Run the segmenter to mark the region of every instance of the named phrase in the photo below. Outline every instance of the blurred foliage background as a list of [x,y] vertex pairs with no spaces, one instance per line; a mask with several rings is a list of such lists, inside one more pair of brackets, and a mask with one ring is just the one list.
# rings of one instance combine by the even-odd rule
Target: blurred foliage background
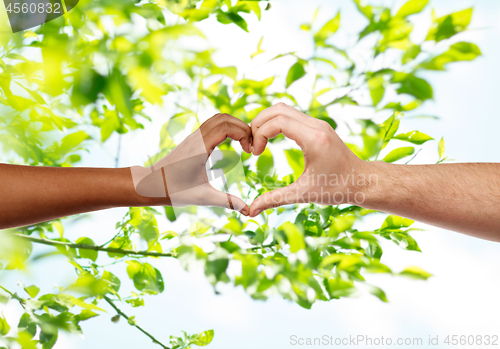
[[[419,75],[423,71],[440,71],[453,62],[473,60],[482,53],[474,43],[457,41],[455,36],[468,29],[473,9],[441,15],[434,14],[425,40],[414,43],[410,37],[414,24],[410,19],[429,5],[427,0],[410,0],[398,9],[353,0],[367,25],[348,46],[335,45],[335,34],[343,24],[340,11],[324,24],[308,18],[300,28],[309,34],[314,54],[308,58],[287,51],[270,59],[294,58],[286,76],[272,75],[255,80],[233,66],[217,66],[213,50],[197,23],[213,16],[230,31],[252,31],[244,18],[265,16],[272,8],[272,1],[184,0],[133,1],[129,0],[84,0],[65,15],[32,30],[0,36],[0,130],[1,160],[5,163],[52,166],[78,166],[83,153],[108,142],[111,136],[143,132],[152,122],[153,109],[169,106],[160,134],[159,152],[149,160],[153,163],[174,148],[182,131],[192,131],[192,120],[209,107],[249,122],[263,109],[283,101],[338,128],[332,107],[345,106],[370,110],[371,118],[356,118],[356,128],[349,128],[349,134],[340,134],[356,154],[366,161],[410,162],[424,144],[435,139],[419,131],[397,133],[405,111],[414,111],[434,96],[432,86]],[[123,319],[154,343],[165,348],[185,348],[208,345],[215,336],[212,330],[192,335],[171,334],[167,342],[138,324],[133,315],[122,312],[120,302],[135,307],[147,306],[147,297],[161,294],[165,286],[161,271],[150,264],[152,258],[177,258],[186,269],[202,268],[217,293],[218,283],[229,283],[243,287],[250,296],[261,301],[276,293],[308,309],[318,300],[327,301],[368,292],[387,303],[384,290],[365,281],[366,273],[384,273],[424,280],[432,275],[416,266],[385,266],[380,239],[386,239],[409,251],[421,251],[411,235],[413,220],[388,215],[383,224],[369,229],[358,229],[358,224],[376,212],[351,205],[321,206],[312,204],[269,209],[253,220],[215,208],[201,215],[198,208],[130,208],[117,227],[99,242],[83,235],[74,242],[65,237],[65,219],[3,231],[0,238],[1,275],[28,268],[38,260],[30,257],[39,244],[53,246],[54,252],[66,255],[75,272],[75,279],[47,294],[36,285],[20,285],[18,290],[1,286],[0,302],[17,302],[24,312],[19,319],[0,318],[0,338],[7,347],[52,349],[61,330],[81,334],[80,322],[105,315],[101,305],[106,303],[116,311],[112,321]],[[230,184],[249,202],[262,193],[290,183],[302,173],[305,161],[296,146],[283,149],[284,137],[276,137],[258,159],[251,158],[228,140],[218,148],[237,151],[244,165],[246,178],[228,178]],[[307,105],[289,88],[305,80],[311,85]],[[182,229],[160,231],[157,220],[161,215],[173,224],[183,218]],[[446,161],[444,140],[431,142],[437,149],[436,162]],[[281,176],[277,165],[279,156],[285,158],[292,172]],[[127,271],[128,279],[121,279],[107,269],[117,264]],[[264,53],[265,35],[252,55],[252,59]],[[125,294],[119,290],[122,283],[131,283],[136,291]],[[120,140],[114,165],[120,166]]]

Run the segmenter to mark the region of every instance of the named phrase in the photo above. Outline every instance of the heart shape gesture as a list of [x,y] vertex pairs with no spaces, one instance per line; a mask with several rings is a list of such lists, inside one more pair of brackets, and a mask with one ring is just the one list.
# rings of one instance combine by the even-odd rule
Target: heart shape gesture
[[[279,103],[261,112],[249,126],[239,119],[227,114],[218,114],[206,121],[171,152],[157,163],[147,168],[138,166],[131,168],[135,189],[141,196],[166,198],[164,204],[176,207],[190,205],[224,207],[239,211],[245,215],[255,216],[266,209],[289,204],[313,202],[328,205],[358,202],[354,190],[359,170],[364,164],[344,143],[328,123],[309,116],[283,103]],[[280,133],[296,142],[304,153],[305,169],[302,175],[291,185],[271,191],[260,196],[248,207],[244,201],[237,197],[217,190],[211,186],[207,174],[207,161],[214,148],[227,138],[239,141],[244,151],[259,156],[265,149],[268,139],[276,137]]]

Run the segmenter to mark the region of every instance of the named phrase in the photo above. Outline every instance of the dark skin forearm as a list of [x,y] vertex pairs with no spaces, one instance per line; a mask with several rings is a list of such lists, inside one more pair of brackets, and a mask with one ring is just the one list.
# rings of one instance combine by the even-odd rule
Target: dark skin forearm
[[494,241],[500,241],[500,164],[492,163],[466,163],[427,165],[404,165],[388,164],[380,162],[366,162],[362,167],[362,173],[369,175],[376,175],[370,186],[358,189],[365,192],[366,199],[362,206],[409,218],[440,227],[476,237]]
[[168,203],[168,198],[150,198],[141,196],[136,193],[129,168],[70,168],[25,166],[0,164],[1,189],[0,194],[0,229],[28,225],[75,214],[117,207],[164,205]]
[[251,130],[246,123],[227,114],[217,114],[209,119],[165,157],[152,166],[145,168],[138,166],[130,168],[70,168],[25,166],[0,164],[0,229],[28,225],[71,215],[117,207],[146,206],[182,206],[191,205],[224,207],[240,211],[243,215],[248,215],[249,209],[245,202],[234,196],[217,190],[210,185],[206,172],[206,160],[215,147],[228,137],[239,142],[246,152],[250,152],[250,142]]

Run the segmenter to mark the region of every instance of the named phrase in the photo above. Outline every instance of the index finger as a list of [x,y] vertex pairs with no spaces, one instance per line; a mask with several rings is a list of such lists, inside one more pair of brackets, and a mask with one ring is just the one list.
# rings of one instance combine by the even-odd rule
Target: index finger
[[272,119],[279,115],[285,115],[299,122],[303,123],[307,123],[316,119],[304,113],[293,107],[289,106],[284,103],[279,103],[263,110],[252,120],[251,124],[252,134],[255,134],[260,127],[267,122]]
[[265,149],[268,139],[275,137],[281,133],[286,137],[293,140],[303,149],[306,147],[306,143],[310,134],[312,134],[312,129],[307,125],[303,124],[288,116],[280,114],[263,124],[253,135],[253,154],[257,156],[261,154]]
[[[246,123],[239,119],[228,114],[216,114],[216,115],[204,122],[200,127],[200,129],[204,138],[210,135],[214,138],[213,135],[220,135],[217,139],[221,139],[219,143],[213,144],[211,143],[207,148],[213,149],[218,144],[227,138],[223,133],[229,131],[232,136],[228,136],[234,140],[239,141],[244,151],[250,154],[250,147],[251,129]],[[242,137],[241,133],[238,128],[246,134]],[[236,134],[241,136],[236,136],[235,134]]]
[[245,129],[241,127],[230,122],[224,122],[213,128],[207,134],[203,135],[203,139],[208,153],[210,154],[215,148],[218,145],[228,138],[239,142],[244,150],[249,153],[250,151],[250,141],[251,133],[250,128],[246,125]]

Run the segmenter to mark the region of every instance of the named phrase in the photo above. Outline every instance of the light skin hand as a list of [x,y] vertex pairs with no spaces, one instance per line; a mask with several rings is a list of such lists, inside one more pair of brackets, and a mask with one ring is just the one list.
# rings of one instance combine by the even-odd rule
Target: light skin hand
[[[254,119],[251,126],[254,139],[254,156],[263,152],[268,139],[276,136],[281,133],[297,142],[304,152],[305,170],[301,177],[291,185],[262,195],[253,202],[250,208],[250,216],[255,216],[265,209],[293,203],[312,202],[323,204],[336,204],[347,203],[409,218],[454,231],[493,241],[500,241],[500,163],[467,163],[424,165],[405,165],[389,164],[378,161],[363,161],[356,157],[340,139],[329,125],[302,113],[294,108],[280,104],[265,110]],[[327,182],[333,174],[337,178],[346,180],[344,185],[341,179],[338,185],[326,184],[319,175],[326,175]],[[312,184],[311,178],[318,179]],[[347,180],[353,176],[355,181]],[[355,201],[355,197],[363,200]],[[344,201],[338,200],[343,196]],[[351,194],[363,194],[355,196]]]
[[[197,132],[201,137],[203,150],[199,150],[200,146],[199,142],[193,142],[193,137],[189,137],[158,163],[169,170],[177,170],[179,173],[167,173],[165,177],[177,179],[171,184],[174,192],[172,197],[164,195],[146,196],[137,193],[131,171],[141,167],[125,168],[72,168],[27,166],[0,164],[0,229],[29,225],[66,216],[117,207],[171,205],[172,201],[181,201],[185,204],[228,207],[228,194],[220,192],[210,186],[206,173],[205,162],[212,150],[228,137],[239,141],[245,151],[250,152],[250,128],[244,122],[228,115],[219,114],[204,123]],[[248,214],[250,208],[240,199],[230,195],[231,206],[239,209],[244,214]],[[198,187],[176,192],[175,189],[185,189],[190,187],[190,181],[195,181]],[[182,166],[178,166],[182,159],[191,158],[193,154],[195,161],[182,162]],[[198,151],[193,153],[193,147],[197,147]],[[159,172],[162,169],[155,164]]]
[[250,216],[255,216],[266,209],[289,204],[311,202],[327,205],[335,205],[349,202],[354,199],[352,191],[352,184],[341,180],[331,186],[331,174],[336,174],[341,179],[347,179],[357,172],[363,163],[343,142],[327,122],[311,117],[288,105],[279,103],[261,112],[251,123],[253,139],[253,154],[259,156],[265,149],[268,139],[273,138],[281,133],[287,137],[295,141],[304,153],[305,167],[303,174],[291,185],[263,194],[252,203]]

